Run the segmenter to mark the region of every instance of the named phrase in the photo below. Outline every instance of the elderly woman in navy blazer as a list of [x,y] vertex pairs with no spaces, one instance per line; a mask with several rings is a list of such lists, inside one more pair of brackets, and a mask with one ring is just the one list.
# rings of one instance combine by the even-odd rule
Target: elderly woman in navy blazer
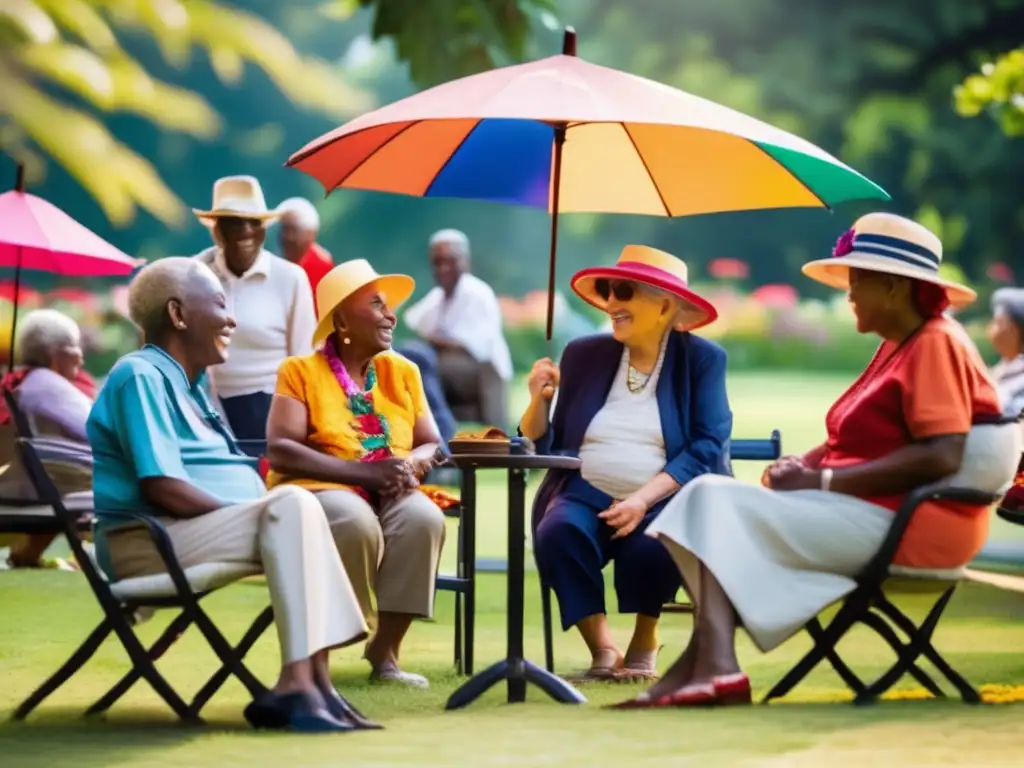
[[[537,361],[529,377],[531,400],[520,422],[520,433],[535,442],[538,453],[579,455],[581,470],[550,472],[539,490],[534,507],[534,551],[541,576],[557,595],[564,630],[577,626],[591,653],[591,665],[579,680],[655,678],[659,642],[657,628],[662,606],[672,599],[681,585],[680,573],[663,547],[643,532],[671,495],[696,476],[724,471],[732,418],[725,387],[726,354],[717,344],[688,333],[715,320],[718,314],[710,303],[687,288],[687,265],[671,255],[647,246],[626,246],[615,266],[585,269],[574,276],[571,286],[583,299],[609,314],[613,332],[574,340],[564,351],[560,368],[547,358]],[[620,613],[637,614],[633,634],[624,654],[614,640],[607,621],[602,570],[612,560],[615,564],[615,585]]]

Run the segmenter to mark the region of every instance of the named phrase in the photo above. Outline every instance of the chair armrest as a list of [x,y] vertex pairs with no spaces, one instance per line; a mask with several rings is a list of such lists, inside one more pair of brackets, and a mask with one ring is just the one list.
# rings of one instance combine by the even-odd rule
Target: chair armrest
[[31,440],[31,445],[41,462],[69,464],[92,470],[94,463],[92,453],[80,444],[58,438],[35,438]]
[[858,580],[884,580],[890,566],[913,516],[922,504],[929,501],[945,501],[989,506],[999,501],[1000,495],[967,488],[955,487],[936,488],[929,485],[916,489],[908,494],[895,514],[893,522],[880,549],[862,572]]
[[141,523],[146,526],[153,542],[176,588],[180,595],[195,597],[182,568],[177,558],[167,529],[157,518],[139,512],[117,511],[104,511],[97,511],[97,517],[102,519]]

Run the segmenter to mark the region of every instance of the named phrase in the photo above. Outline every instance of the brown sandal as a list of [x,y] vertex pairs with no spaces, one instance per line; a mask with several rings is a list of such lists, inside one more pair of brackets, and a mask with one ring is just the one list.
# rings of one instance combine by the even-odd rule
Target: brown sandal
[[623,664],[615,673],[614,678],[620,682],[636,682],[647,681],[652,682],[659,679],[656,665],[659,649],[657,650],[640,653],[625,658]]
[[590,667],[586,670],[566,677],[567,681],[573,684],[616,680],[618,674],[623,668],[623,658],[616,649],[601,649],[595,653]]

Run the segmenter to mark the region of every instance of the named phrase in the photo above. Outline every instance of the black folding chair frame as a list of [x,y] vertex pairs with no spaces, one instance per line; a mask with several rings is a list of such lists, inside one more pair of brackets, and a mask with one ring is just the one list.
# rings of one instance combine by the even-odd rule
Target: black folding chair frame
[[[244,665],[243,658],[273,621],[272,609],[268,606],[258,617],[237,646],[230,644],[200,605],[200,601],[215,590],[194,593],[175,554],[167,530],[157,519],[136,513],[107,513],[108,517],[115,517],[146,527],[176,589],[176,595],[153,599],[119,600],[113,593],[107,581],[94,566],[78,535],[78,518],[65,507],[63,500],[43,466],[43,460],[66,460],[48,447],[40,448],[34,440],[18,439],[17,446],[30,479],[43,503],[52,506],[75,557],[104,613],[103,619],[64,665],[15,709],[12,719],[22,720],[77,672],[95,653],[106,638],[114,633],[128,654],[132,667],[124,677],[85,712],[88,716],[104,712],[141,679],[145,679],[183,722],[201,723],[200,711],[230,676],[236,677],[254,697],[268,690]],[[187,704],[156,668],[155,663],[191,625],[197,626],[222,665]],[[133,628],[136,611],[141,608],[178,608],[180,612],[150,648],[143,646]]]
[[[933,647],[932,636],[958,584],[937,580],[937,585],[945,585],[923,621],[917,625],[886,597],[884,588],[890,577],[890,566],[915,511],[926,501],[945,501],[984,505],[993,505],[1000,496],[968,489],[951,487],[942,489],[920,489],[909,494],[895,515],[893,523],[879,551],[858,577],[856,590],[845,598],[830,622],[824,628],[818,618],[812,619],[805,628],[815,644],[764,697],[765,703],[785,696],[825,659],[855,695],[854,704],[874,703],[905,675],[910,674],[935,697],[945,697],[944,691],[917,663],[922,658],[930,662],[957,691],[964,702],[973,704],[981,702],[980,693]],[[886,671],[869,684],[861,680],[840,657],[836,645],[856,624],[863,624],[877,633],[895,652],[896,660]]]

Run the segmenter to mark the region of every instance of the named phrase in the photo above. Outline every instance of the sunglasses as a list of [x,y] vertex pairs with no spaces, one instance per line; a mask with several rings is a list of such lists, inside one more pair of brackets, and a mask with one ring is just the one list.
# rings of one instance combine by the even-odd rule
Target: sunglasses
[[598,278],[594,285],[596,293],[600,296],[603,301],[607,301],[613,294],[618,301],[623,302],[629,302],[635,296],[636,288],[632,282],[626,281],[613,281],[606,278]]

